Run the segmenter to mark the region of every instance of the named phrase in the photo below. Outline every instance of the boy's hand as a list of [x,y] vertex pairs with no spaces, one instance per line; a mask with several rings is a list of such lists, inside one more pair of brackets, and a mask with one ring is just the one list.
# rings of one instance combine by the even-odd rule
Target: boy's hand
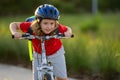
[[68,30],[65,32],[64,33],[65,37],[71,37],[72,36],[72,32],[71,28],[68,27]]
[[64,33],[65,37],[71,37],[73,35],[69,32],[67,31]]
[[21,38],[22,37],[22,33],[18,32],[16,32],[12,35],[14,35],[14,38]]

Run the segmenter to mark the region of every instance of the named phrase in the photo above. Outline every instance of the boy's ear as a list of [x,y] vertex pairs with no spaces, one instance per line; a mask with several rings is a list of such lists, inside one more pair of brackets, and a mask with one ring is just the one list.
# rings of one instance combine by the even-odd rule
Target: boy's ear
[[36,19],[38,23],[39,21],[40,23],[40,19]]

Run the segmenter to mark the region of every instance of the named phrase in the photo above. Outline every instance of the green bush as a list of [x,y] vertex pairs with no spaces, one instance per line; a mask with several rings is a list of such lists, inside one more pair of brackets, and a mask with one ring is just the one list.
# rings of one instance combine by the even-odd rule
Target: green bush
[[90,32],[94,32],[93,33],[98,31],[100,26],[100,16],[98,15],[93,16],[90,20],[89,18],[86,20],[84,22],[80,27],[81,31],[86,33]]

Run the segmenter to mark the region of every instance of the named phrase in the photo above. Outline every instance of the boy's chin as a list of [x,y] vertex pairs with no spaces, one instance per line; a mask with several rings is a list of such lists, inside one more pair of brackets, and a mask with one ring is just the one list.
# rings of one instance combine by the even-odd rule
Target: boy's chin
[[44,34],[49,35],[51,32],[48,33],[48,32]]

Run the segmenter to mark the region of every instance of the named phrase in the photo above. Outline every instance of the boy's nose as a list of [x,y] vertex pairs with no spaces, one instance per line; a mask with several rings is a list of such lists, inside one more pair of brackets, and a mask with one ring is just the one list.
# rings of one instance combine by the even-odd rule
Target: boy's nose
[[51,26],[52,25],[48,24],[47,27],[50,28]]

